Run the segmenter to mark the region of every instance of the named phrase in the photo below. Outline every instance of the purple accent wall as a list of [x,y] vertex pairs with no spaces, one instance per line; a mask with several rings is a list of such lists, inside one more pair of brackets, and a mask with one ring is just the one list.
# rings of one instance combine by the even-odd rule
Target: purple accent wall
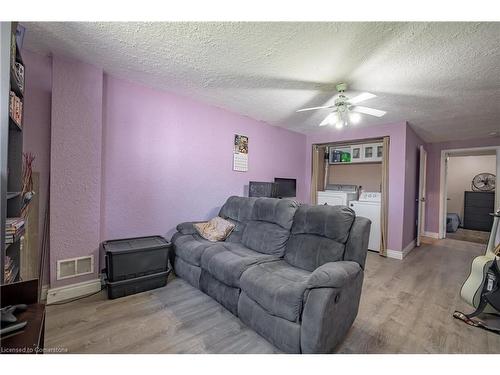
[[[24,152],[31,152],[35,157],[33,167],[33,171],[39,173],[39,231],[38,229],[40,244],[42,240],[45,214],[47,203],[49,184],[50,158],[50,137],[51,115],[52,79],[52,62],[50,57],[45,57],[27,50],[22,50],[22,56],[26,67],[25,72],[25,77],[26,85],[24,99],[23,148]],[[49,284],[49,262],[46,260],[46,267],[44,274],[43,285]]]
[[[101,184],[102,101],[103,74],[102,70],[87,64],[54,56],[52,63],[52,118],[51,137],[50,226],[50,238],[51,288],[96,278],[98,270],[98,257],[100,222]],[[56,281],[56,260],[83,256],[94,254],[94,274]]]
[[[201,220],[215,216],[229,195],[244,195],[246,186],[250,180],[272,181],[274,177],[297,178],[297,198],[302,201],[307,197],[304,181],[305,161],[305,135],[276,127],[221,109],[170,93],[152,89],[105,75],[104,88],[103,183],[101,229],[102,239],[158,234],[172,234],[176,225],[182,221]],[[232,171],[232,146],[235,133],[249,136],[249,172]]]
[[418,199],[420,155],[419,147],[423,144],[426,149],[425,143],[414,131],[410,126],[406,126],[406,133],[405,167],[405,182],[404,205],[403,228],[403,240],[402,245],[403,249],[416,239],[417,231],[416,223],[418,215],[418,210],[417,199]]
[[428,158],[427,165],[427,187],[426,224],[426,231],[437,233],[439,232],[439,205],[441,166],[441,151],[445,150],[465,148],[496,146],[500,146],[500,137],[490,137],[470,140],[432,143],[427,145]]
[[406,165],[405,155],[407,126],[406,121],[394,124],[382,125],[360,128],[353,127],[346,129],[340,131],[336,129],[327,129],[307,135],[306,154],[306,171],[305,180],[307,181],[306,196],[307,201],[310,202],[310,191],[312,152],[312,145],[320,143],[357,140],[375,138],[386,136],[390,136],[389,167],[389,190],[388,194],[389,198],[388,216],[388,248],[392,250],[403,250],[403,233],[405,198],[405,169]]

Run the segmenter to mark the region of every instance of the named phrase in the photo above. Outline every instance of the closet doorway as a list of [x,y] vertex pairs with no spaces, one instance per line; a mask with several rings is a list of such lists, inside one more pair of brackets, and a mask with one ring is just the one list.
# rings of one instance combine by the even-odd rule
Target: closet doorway
[[442,177],[443,185],[441,190],[442,202],[442,209],[440,213],[440,237],[483,244],[488,244],[493,219],[490,214],[496,211],[500,206],[499,197],[496,187],[499,181],[500,167],[499,159],[500,155],[500,149],[496,147],[481,148],[454,150],[442,150]]
[[312,145],[312,156],[311,204],[345,205],[354,210],[358,216],[368,217],[372,222],[369,245],[369,250],[376,251],[385,256],[387,252],[387,220],[388,162],[389,137],[359,140],[317,144]]

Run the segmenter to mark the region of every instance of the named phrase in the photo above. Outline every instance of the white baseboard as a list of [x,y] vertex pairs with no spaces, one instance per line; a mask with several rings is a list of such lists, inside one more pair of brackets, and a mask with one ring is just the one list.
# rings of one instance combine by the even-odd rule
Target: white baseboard
[[439,233],[434,232],[430,232],[424,231],[423,234],[423,236],[436,239],[439,239]]
[[413,250],[416,246],[416,240],[413,240],[404,248],[402,252],[403,252],[403,258],[407,256],[409,252]]
[[46,301],[47,299],[48,291],[50,287],[50,285],[48,284],[44,285],[43,285],[41,289],[41,293],[40,300],[42,301]]
[[386,254],[387,257],[390,258],[395,259],[402,260],[404,256],[402,251],[396,250],[387,249]]
[[416,245],[416,241],[414,240],[408,244],[403,250],[393,250],[387,249],[387,253],[386,254],[389,258],[401,260],[408,255],[409,252],[414,249]]
[[65,286],[57,288],[49,289],[47,292],[47,305],[54,303],[68,300],[76,298],[100,291],[101,289],[101,279],[93,279],[93,280],[72,284]]

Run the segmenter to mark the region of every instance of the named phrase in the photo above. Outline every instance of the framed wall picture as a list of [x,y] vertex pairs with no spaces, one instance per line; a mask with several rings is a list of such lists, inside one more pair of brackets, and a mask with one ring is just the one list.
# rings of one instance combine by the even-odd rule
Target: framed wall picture
[[233,170],[236,171],[244,172],[248,171],[248,138],[247,136],[235,134],[234,138],[233,161]]

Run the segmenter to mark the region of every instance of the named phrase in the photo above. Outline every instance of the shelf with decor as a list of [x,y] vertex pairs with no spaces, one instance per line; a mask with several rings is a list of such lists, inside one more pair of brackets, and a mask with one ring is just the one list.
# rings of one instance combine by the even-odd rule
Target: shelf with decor
[[2,175],[6,175],[6,185],[2,185],[0,200],[1,204],[1,214],[2,240],[0,244],[1,253],[0,284],[16,282],[20,281],[21,259],[21,240],[24,234],[24,221],[22,217],[23,197],[23,134],[25,83],[25,69],[18,42],[18,22],[1,22],[2,57],[1,66],[2,81],[1,100],[8,104],[9,108],[8,113],[3,113],[1,119],[2,142],[0,149],[7,150],[2,154],[1,163]]
[[376,143],[370,143],[350,144],[328,147],[328,164],[331,165],[359,164],[378,163],[382,163],[383,153],[383,145],[380,141]]

